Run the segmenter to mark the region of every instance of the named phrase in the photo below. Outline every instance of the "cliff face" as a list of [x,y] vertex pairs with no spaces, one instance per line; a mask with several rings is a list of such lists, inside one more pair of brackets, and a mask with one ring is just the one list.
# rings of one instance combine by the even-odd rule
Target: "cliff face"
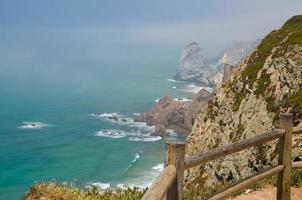
[[[290,112],[294,114],[294,125],[301,125],[302,101],[302,16],[295,16],[286,22],[281,29],[272,32],[267,36],[263,40],[252,54],[241,62],[240,66],[234,71],[230,78],[225,84],[218,86],[214,95],[213,99],[203,106],[198,114],[189,139],[187,154],[194,155],[221,146],[258,135],[274,127],[278,122],[278,118],[280,111]],[[200,190],[205,188],[210,189],[219,185],[224,184],[249,175],[264,167],[269,166],[276,162],[277,151],[275,142],[271,142],[255,148],[216,160],[205,165],[191,170],[188,173],[185,185],[187,189],[191,189]],[[302,139],[294,137],[293,159],[298,159],[299,155],[302,155]]]

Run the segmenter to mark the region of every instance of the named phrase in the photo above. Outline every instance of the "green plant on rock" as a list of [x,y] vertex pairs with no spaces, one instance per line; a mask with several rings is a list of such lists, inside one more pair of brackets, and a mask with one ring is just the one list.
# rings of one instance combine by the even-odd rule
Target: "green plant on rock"
[[296,93],[290,96],[289,96],[288,100],[289,98],[289,102],[291,106],[296,107],[297,107],[300,113],[302,113],[302,89],[299,89]]

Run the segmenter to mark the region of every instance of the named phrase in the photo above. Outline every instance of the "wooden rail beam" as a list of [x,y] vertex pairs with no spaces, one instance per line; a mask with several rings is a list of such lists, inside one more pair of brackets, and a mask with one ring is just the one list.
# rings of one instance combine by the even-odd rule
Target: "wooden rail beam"
[[142,200],[162,200],[168,190],[168,189],[172,184],[176,177],[176,170],[175,166],[171,165],[169,165],[162,171],[160,175],[156,180],[146,192],[142,198]]
[[284,166],[284,170],[278,174],[277,185],[277,200],[290,200],[291,196],[291,186],[290,188],[291,176],[292,162],[291,158],[292,154],[292,143],[293,123],[293,118],[292,114],[288,113],[281,113],[280,116],[280,126],[285,129],[285,135],[279,139],[279,151],[278,164],[280,164]]
[[302,168],[302,161],[297,161],[299,162],[292,162],[292,168],[295,169]]
[[293,134],[302,134],[302,127],[300,126],[298,127],[294,127],[293,130]]
[[220,157],[226,156],[243,150],[251,147],[259,145],[264,143],[278,138],[284,136],[285,132],[283,129],[275,129],[273,130],[268,132],[264,134],[259,135],[252,138],[248,139],[235,143],[230,144],[214,149],[202,154],[193,157],[189,157],[185,159],[185,169],[186,169],[200,165],[207,162],[211,161]]
[[280,172],[284,169],[284,166],[282,165],[278,165],[273,167],[272,167],[262,171],[262,172],[259,173],[246,178],[234,185],[232,185],[228,188],[219,193],[212,197],[207,200],[223,200],[235,193],[249,186],[250,185],[255,183],[267,177],[268,177],[272,176]]

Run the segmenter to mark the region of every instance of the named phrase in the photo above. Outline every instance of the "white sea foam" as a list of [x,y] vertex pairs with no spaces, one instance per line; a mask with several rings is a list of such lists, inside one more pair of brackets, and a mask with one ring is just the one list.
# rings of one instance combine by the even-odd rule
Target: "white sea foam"
[[188,101],[192,101],[192,99],[186,98],[174,98],[175,101],[180,101],[184,102]]
[[128,140],[131,141],[137,142],[141,141],[148,142],[153,142],[163,139],[159,136],[154,136],[156,137],[129,137]]
[[49,124],[40,122],[22,122],[22,125],[18,127],[20,128],[25,129],[40,129],[47,126],[51,126]]
[[85,187],[90,189],[91,188],[94,186],[95,187],[99,190],[101,191],[106,190],[110,188],[110,183],[94,182],[88,182]]
[[172,79],[167,79],[168,82],[178,82],[176,80]]
[[143,153],[143,151],[141,151],[137,153],[136,152],[133,159],[130,165],[129,165],[128,169],[132,167],[140,158],[140,157]]
[[[95,114],[91,114],[91,116],[100,118],[101,119],[113,123],[130,127],[138,129],[143,132],[152,132],[156,129],[155,128],[154,126],[148,126],[146,123],[142,122],[136,122],[130,117],[117,113],[93,113]],[[139,114],[138,112],[137,114]]]
[[158,98],[153,101],[157,103],[158,103],[160,99]]
[[184,81],[172,79],[165,79],[169,82],[184,82]]
[[173,85],[173,89],[176,89],[178,87],[174,86]]
[[111,129],[106,129],[104,130],[103,130],[96,132],[95,136],[104,137],[108,137],[117,139],[118,138],[123,138],[127,136],[127,134],[128,134],[130,133],[121,130]]
[[154,170],[162,171],[164,169],[164,165],[165,164],[161,163],[159,164],[158,164],[152,167],[151,169]]
[[146,123],[142,122],[135,122],[132,118],[116,113],[102,113],[95,115],[96,114],[92,115],[95,116],[99,117],[103,120],[104,120],[123,126],[127,126],[130,131],[125,131],[123,130],[124,128],[121,130],[117,129],[106,129],[98,131],[95,135],[101,137],[108,137],[117,139],[122,138],[128,137],[129,142],[130,141],[135,141],[152,142],[162,139],[159,137],[152,137],[151,135],[155,130],[155,126],[148,126]]
[[190,84],[186,86],[184,90],[183,88],[184,91],[196,94],[197,93],[202,89],[204,89],[210,92],[213,92],[213,88],[209,87],[203,87],[192,84]]

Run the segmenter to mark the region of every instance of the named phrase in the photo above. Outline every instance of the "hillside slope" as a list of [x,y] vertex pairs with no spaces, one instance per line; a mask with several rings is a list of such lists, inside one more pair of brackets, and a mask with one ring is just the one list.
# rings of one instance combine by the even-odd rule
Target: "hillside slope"
[[[234,72],[229,81],[218,87],[215,93],[215,97],[202,108],[198,115],[189,139],[187,154],[192,155],[227,144],[258,135],[272,128],[278,124],[278,118],[280,111],[290,112],[294,114],[294,125],[301,125],[302,101],[302,16],[294,16],[283,25],[279,30],[273,31],[265,37],[252,54],[241,62],[240,67]],[[265,167],[270,166],[276,162],[277,152],[275,142],[271,142],[264,145],[226,157],[191,170],[187,173],[185,185],[187,190],[198,191],[196,195],[200,197],[207,191],[212,191],[238,179],[252,174]],[[294,138],[294,148],[293,159],[297,160],[302,153],[301,149],[302,145],[301,138]]]

